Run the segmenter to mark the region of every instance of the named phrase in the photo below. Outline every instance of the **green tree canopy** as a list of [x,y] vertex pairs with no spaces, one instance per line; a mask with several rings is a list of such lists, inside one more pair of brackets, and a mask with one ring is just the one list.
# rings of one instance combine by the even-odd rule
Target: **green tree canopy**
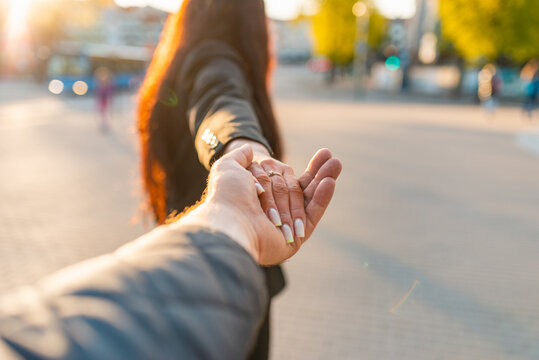
[[327,57],[336,64],[349,64],[353,59],[356,28],[356,19],[352,11],[352,7],[357,0],[323,0],[320,4],[319,10],[313,17],[312,21],[315,40],[315,51],[316,53]]
[[440,15],[442,23],[442,35],[453,42],[457,51],[467,60],[472,61],[482,57],[493,60],[501,56],[506,56],[518,61],[523,61],[539,56],[539,0],[440,0]]
[[[318,12],[312,18],[313,31],[315,40],[315,53],[326,56],[336,64],[348,64],[353,60],[354,54],[354,46],[356,38],[356,18],[352,11],[353,6],[358,0],[320,0]],[[386,36],[387,28],[387,19],[382,16],[376,9],[372,8],[370,14],[368,41],[370,48],[377,48],[382,44]]]

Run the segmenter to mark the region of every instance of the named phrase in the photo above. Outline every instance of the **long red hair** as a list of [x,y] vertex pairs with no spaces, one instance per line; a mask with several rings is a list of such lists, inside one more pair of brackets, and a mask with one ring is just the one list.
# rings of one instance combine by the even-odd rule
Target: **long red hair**
[[[246,74],[251,84],[254,96],[254,107],[264,135],[272,147],[276,158],[282,158],[282,144],[269,95],[269,85],[273,66],[263,0],[184,0],[180,10],[168,18],[140,91],[137,121],[140,142],[143,184],[148,197],[148,203],[159,223],[164,222],[168,214],[166,186],[167,176],[175,164],[171,155],[174,151],[175,145],[174,139],[178,139],[174,132],[181,128],[184,132],[186,127],[179,127],[173,122],[184,121],[186,110],[180,99],[179,106],[174,106],[172,110],[163,105],[163,98],[171,95],[169,89],[173,89],[176,82],[183,80],[177,78],[185,57],[192,49],[205,40],[219,40],[225,42],[237,51],[244,61]],[[185,97],[187,94],[171,94],[174,96]]]

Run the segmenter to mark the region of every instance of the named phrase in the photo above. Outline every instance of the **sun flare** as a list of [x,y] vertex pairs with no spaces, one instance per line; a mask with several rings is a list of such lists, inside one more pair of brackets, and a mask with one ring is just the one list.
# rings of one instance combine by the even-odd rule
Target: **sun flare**
[[6,29],[6,44],[8,48],[10,48],[20,42],[24,40],[27,35],[27,19],[30,6],[32,0],[11,0],[9,3],[9,11],[5,25]]

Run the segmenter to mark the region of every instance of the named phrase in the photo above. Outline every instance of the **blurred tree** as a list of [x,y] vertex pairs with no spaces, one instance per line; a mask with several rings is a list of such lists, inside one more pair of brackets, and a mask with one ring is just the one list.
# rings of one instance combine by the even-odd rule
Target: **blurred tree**
[[491,61],[506,56],[518,61],[523,61],[539,56],[539,0],[440,0],[440,12],[443,36],[454,43],[456,49],[466,60],[471,61],[484,57]]
[[318,12],[314,15],[312,20],[315,43],[315,53],[321,55],[325,56],[329,59],[336,65],[345,65],[351,63],[353,59],[356,28],[356,19],[352,11],[352,7],[357,0],[321,0]]
[[[319,0],[319,11],[312,17],[313,30],[315,41],[315,53],[327,57],[337,65],[347,65],[353,60],[354,54],[354,46],[356,38],[356,19],[352,11],[353,6],[358,0]],[[368,42],[370,49],[377,49],[384,43],[387,37],[387,27],[388,21],[377,9],[372,8],[370,12]]]

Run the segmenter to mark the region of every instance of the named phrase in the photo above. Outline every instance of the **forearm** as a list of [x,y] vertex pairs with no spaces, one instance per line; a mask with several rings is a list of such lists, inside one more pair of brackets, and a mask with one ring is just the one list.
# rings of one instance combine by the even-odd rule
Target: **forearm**
[[157,356],[161,359],[192,358],[244,358],[265,310],[267,297],[262,274],[253,259],[232,240],[221,233],[200,228],[182,226],[178,228],[163,227],[122,248],[114,254],[102,257],[68,268],[20,294],[4,300],[0,307],[0,359],[32,358],[43,359],[97,358],[118,359],[151,359]]
[[217,232],[221,232],[225,234],[242,247],[252,256],[255,261],[258,261],[256,245],[256,234],[252,226],[247,220],[246,214],[239,213],[236,209],[229,207],[225,207],[216,203],[208,204],[211,200],[206,198],[206,203],[204,203],[180,219],[178,222],[171,225],[174,228],[181,228],[188,225],[192,225],[203,226]]

